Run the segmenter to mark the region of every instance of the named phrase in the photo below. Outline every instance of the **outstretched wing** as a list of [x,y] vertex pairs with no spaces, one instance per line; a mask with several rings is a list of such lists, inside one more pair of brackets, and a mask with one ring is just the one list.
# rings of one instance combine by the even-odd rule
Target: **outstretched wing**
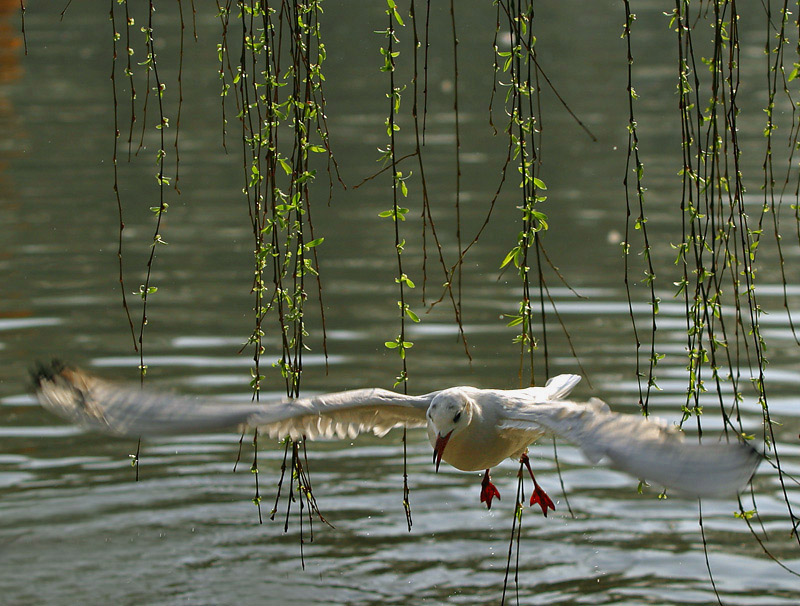
[[751,478],[761,459],[757,451],[744,443],[693,443],[685,441],[683,433],[662,420],[635,415],[614,413],[601,400],[593,399],[587,403],[561,401],[533,404],[517,401],[518,406],[507,406],[500,428],[529,431],[534,436],[545,430],[576,444],[593,463],[606,458],[610,466],[656,485],[672,489],[689,496],[704,497],[732,495],[742,490]]
[[412,397],[381,389],[362,389],[291,400],[279,400],[242,404],[209,401],[131,386],[123,386],[101,380],[78,370],[55,364],[50,367],[41,367],[34,372],[36,394],[42,406],[72,423],[102,432],[132,437],[183,434],[209,430],[235,428],[240,426],[257,427],[276,438],[289,435],[293,438],[352,437],[363,431],[371,431],[382,436],[395,426],[425,426],[425,412],[434,394]]
[[295,439],[303,437],[310,439],[329,437],[353,438],[363,431],[371,431],[378,436],[383,436],[395,427],[426,427],[425,414],[435,393],[418,396],[409,396],[378,388],[362,389],[328,394],[258,406],[256,412],[248,417],[246,424],[267,432],[273,439],[288,435]]

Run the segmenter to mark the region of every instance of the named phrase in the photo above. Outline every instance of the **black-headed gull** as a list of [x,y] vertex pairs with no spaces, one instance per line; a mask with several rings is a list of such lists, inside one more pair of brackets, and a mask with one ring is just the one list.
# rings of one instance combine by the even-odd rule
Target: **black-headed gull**
[[[527,447],[544,434],[553,434],[577,445],[594,464],[607,458],[609,466],[691,497],[714,497],[734,495],[748,483],[760,461],[760,455],[745,443],[707,442],[702,444],[685,441],[681,431],[657,419],[613,412],[598,398],[582,404],[564,399],[581,379],[568,373],[554,377],[543,387],[508,390],[454,387],[414,397],[376,388],[355,390],[296,399],[242,404],[205,400],[110,383],[57,363],[36,370],[34,376],[38,400],[47,409],[78,425],[120,436],[140,437],[188,433],[221,428],[256,427],[273,437],[314,438],[355,437],[360,431],[371,431],[380,437],[396,427],[427,427],[437,471],[442,460],[462,471],[485,471],[481,489],[481,501],[491,507],[492,498],[500,495],[489,476],[489,470],[509,456],[525,464],[533,477],[526,453]],[[554,505],[535,480],[531,504],[538,503],[545,514]]]

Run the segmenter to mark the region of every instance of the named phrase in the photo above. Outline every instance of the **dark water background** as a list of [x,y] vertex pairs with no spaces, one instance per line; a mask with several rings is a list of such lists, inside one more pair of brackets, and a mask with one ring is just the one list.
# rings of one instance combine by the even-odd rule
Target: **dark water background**
[[[140,482],[134,483],[128,456],[137,444],[80,432],[41,411],[28,393],[27,369],[36,361],[57,355],[113,380],[136,380],[136,364],[116,284],[116,210],[111,184],[110,27],[106,2],[73,3],[61,23],[55,7],[28,6],[26,20],[29,54],[23,57],[16,2],[2,2],[0,27],[0,604],[35,604],[498,604],[513,509],[515,466],[510,460],[494,474],[504,499],[489,513],[478,504],[479,477],[445,468],[434,476],[423,431],[409,434],[414,529],[408,534],[401,505],[402,465],[400,435],[312,445],[308,452],[319,505],[336,530],[315,524],[314,542],[305,544],[306,570],[300,570],[298,521],[258,524],[248,464],[231,474],[239,436],[229,433],[157,440],[144,445]],[[633,341],[623,286],[619,240],[624,229],[623,177],[626,143],[624,16],[620,3],[565,1],[541,7],[537,15],[540,60],[567,100],[600,140],[593,144],[548,94],[544,99],[543,179],[548,183],[549,254],[584,300],[551,281],[553,294],[589,378],[577,388],[578,397],[601,396],[616,409],[634,411],[637,398]],[[154,279],[160,290],[152,299],[146,345],[151,386],[246,401],[249,359],[237,352],[251,330],[251,232],[242,195],[235,118],[229,113],[230,155],[220,145],[219,82],[214,71],[219,26],[214,13],[198,3],[196,45],[187,30],[179,196],[171,191]],[[563,479],[576,518],[569,518],[547,440],[531,449],[540,481],[558,503],[551,518],[526,514],[520,551],[520,604],[707,604],[715,601],[705,564],[695,502],[636,493],[636,482],[615,472],[588,466],[574,447],[559,445]],[[317,205],[330,356],[327,374],[314,320],[303,382],[305,392],[392,385],[399,361],[382,346],[397,333],[393,227],[376,215],[391,204],[388,179],[375,179],[357,190],[335,190],[331,206]],[[497,270],[517,231],[514,187],[507,187],[490,228],[466,261],[463,289],[464,320],[474,362],[465,360],[445,304],[411,328],[410,390],[420,392],[456,384],[513,388],[519,382],[517,348],[501,314],[515,312],[518,294],[513,275]],[[379,68],[383,4],[326,1],[327,93],[333,144],[349,186],[372,173],[383,134],[386,81]],[[638,109],[652,229],[660,270],[673,271],[670,243],[680,239],[677,119],[672,38],[661,2],[639,2],[636,31]],[[487,125],[494,15],[490,2],[459,2],[464,233],[475,233],[496,187],[505,144]],[[725,604],[797,604],[800,581],[769,560],[734,515],[735,499],[702,504],[711,570]],[[450,257],[455,252],[451,46],[447,11],[434,8],[426,164],[436,216]],[[778,272],[766,266],[759,274],[769,357],[768,384],[784,465],[792,473],[800,469],[797,349],[781,307]],[[128,291],[141,284],[157,197],[154,135],[147,134],[147,148],[122,169]],[[652,410],[676,421],[684,389],[684,312],[667,277],[662,281],[660,386]],[[763,147],[763,16],[756,12],[743,34],[742,137],[747,150]],[[754,482],[771,549],[800,571],[776,477],[764,465]],[[156,13],[163,76],[174,101],[178,31],[175,5]],[[283,451],[268,443],[259,454],[265,506],[270,508]],[[566,340],[552,323],[550,373],[577,371]],[[800,251],[790,240],[785,251],[791,308],[800,304]],[[407,220],[407,271],[420,286],[419,219]],[[756,213],[761,151],[746,156],[744,169]],[[754,402],[745,402],[745,426],[757,433],[761,417]],[[638,287],[636,309],[646,311],[646,289]],[[411,146],[411,123],[404,123],[400,142]],[[268,334],[269,354],[277,352],[277,341]],[[266,389],[282,390],[275,377]],[[434,274],[428,288],[438,296]]]

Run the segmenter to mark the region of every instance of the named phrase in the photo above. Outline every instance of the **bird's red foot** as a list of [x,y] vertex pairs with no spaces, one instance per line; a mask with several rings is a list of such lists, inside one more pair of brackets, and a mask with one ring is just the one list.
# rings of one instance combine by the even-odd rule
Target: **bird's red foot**
[[553,502],[543,489],[538,484],[534,482],[534,489],[530,501],[531,506],[538,503],[542,510],[543,514],[546,518],[548,509],[556,510]]
[[491,509],[492,504],[492,500],[495,496],[500,501],[500,494],[495,485],[490,481],[489,470],[486,470],[481,484],[480,503],[486,503],[487,509]]
[[[543,515],[547,518],[547,510],[551,509],[555,511],[555,507],[553,502],[543,489],[537,483],[533,473],[527,453],[523,453],[520,458],[520,463],[526,467],[534,484],[534,489],[530,501],[531,506],[538,503],[542,510]],[[520,474],[522,471],[520,468]]]

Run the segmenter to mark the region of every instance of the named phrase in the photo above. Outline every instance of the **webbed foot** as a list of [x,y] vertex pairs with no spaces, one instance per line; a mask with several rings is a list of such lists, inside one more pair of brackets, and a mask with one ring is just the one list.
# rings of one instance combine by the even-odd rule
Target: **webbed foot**
[[487,469],[485,473],[481,484],[480,503],[486,503],[487,509],[491,509],[492,500],[495,496],[500,501],[500,494],[497,488],[490,480],[489,470]]

